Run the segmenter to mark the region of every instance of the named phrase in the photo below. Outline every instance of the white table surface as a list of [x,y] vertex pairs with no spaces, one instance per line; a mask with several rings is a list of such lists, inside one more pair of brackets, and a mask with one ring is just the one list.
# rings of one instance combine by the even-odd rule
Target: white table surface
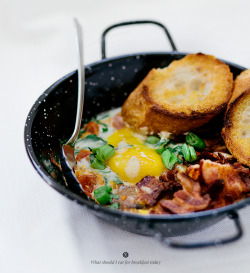
[[[72,18],[77,17],[84,28],[84,52],[86,64],[100,60],[100,37],[103,30],[111,24],[126,20],[143,19],[157,20],[166,25],[171,33],[179,51],[188,52],[204,52],[249,68],[250,64],[250,2],[246,0],[205,1],[193,0],[186,1],[150,0],[70,0],[22,0],[0,1],[0,61],[1,89],[0,93],[1,125],[1,179],[0,202],[0,272],[72,273],[93,272],[142,272],[193,273],[222,272],[233,273],[238,272],[245,273],[250,272],[250,208],[244,208],[239,212],[244,230],[244,237],[237,242],[224,246],[214,248],[193,250],[177,250],[164,247],[154,239],[125,232],[95,217],[91,212],[67,199],[48,186],[38,175],[29,161],[24,148],[23,135],[24,124],[28,112],[37,98],[44,90],[61,77],[74,70],[77,66],[72,26]],[[149,51],[169,51],[170,47],[161,30],[151,26],[129,27],[114,31],[108,36],[107,51],[108,57],[127,53]],[[228,219],[194,236],[195,240],[221,236],[234,233],[234,227]],[[122,254],[126,250],[129,254],[128,260],[159,260],[161,265],[92,265],[91,260],[124,260]]]

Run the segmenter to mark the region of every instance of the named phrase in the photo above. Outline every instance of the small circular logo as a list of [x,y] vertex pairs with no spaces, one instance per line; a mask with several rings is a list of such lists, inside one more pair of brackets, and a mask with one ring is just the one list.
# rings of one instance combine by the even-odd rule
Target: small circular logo
[[123,257],[126,258],[129,256],[128,252],[123,252]]

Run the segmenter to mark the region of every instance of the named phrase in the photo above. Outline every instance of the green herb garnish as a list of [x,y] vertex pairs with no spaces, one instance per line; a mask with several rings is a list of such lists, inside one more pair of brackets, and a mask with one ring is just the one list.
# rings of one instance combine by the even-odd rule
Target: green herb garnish
[[190,161],[192,162],[196,160],[197,160],[197,155],[195,150],[193,146],[191,146],[189,147],[190,153],[190,157],[191,157]]
[[107,127],[109,126],[105,123],[100,122],[95,116],[92,120],[93,121],[99,124],[100,125],[105,126],[103,127]]
[[193,133],[190,132],[186,137],[186,142],[192,146],[196,148],[201,150],[205,148],[206,146],[205,142],[199,137]]
[[164,164],[167,169],[171,170],[177,162],[178,160],[178,159],[176,155],[172,153],[167,149],[168,150],[166,150],[161,154],[162,160]]
[[82,140],[89,140],[98,141],[102,141],[103,143],[107,143],[107,141],[105,141],[101,138],[94,134],[90,135],[88,135]]
[[154,150],[159,154],[162,154],[163,153],[165,149],[164,146],[161,146],[158,148]]
[[100,187],[94,190],[94,196],[97,201],[102,205],[106,205],[107,203],[111,203],[112,199],[112,198],[119,199],[119,195],[113,194],[112,193],[112,187],[107,185]]
[[182,151],[184,158],[187,162],[192,162],[198,159],[197,158],[196,152],[193,146],[188,146],[187,144],[183,144],[182,147]]
[[182,151],[184,158],[187,162],[190,162],[191,158],[189,147],[188,148],[187,144],[183,144],[182,147]]
[[90,160],[91,166],[92,168],[102,170],[106,168],[107,167],[95,157],[94,154],[90,154]]
[[155,147],[158,147],[154,150],[159,154],[162,154],[164,152],[166,144],[167,145],[169,141],[169,139],[165,138],[161,138],[155,145]]
[[160,140],[160,138],[155,136],[150,136],[146,139],[146,143],[153,144],[155,144],[159,142]]
[[110,144],[106,144],[104,145],[103,145],[97,148],[92,149],[92,151],[96,158],[100,161],[105,164],[105,162],[115,154],[115,150],[114,150],[113,146],[109,145]]
[[111,196],[112,187],[110,186],[105,185],[105,186],[100,187],[94,190],[94,196],[97,201],[102,205],[104,205],[111,202],[112,197]]

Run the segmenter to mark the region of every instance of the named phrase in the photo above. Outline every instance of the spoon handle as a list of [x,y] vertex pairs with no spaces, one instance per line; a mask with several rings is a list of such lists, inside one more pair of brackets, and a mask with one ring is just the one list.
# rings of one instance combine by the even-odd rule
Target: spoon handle
[[85,74],[83,56],[83,45],[82,30],[81,26],[76,18],[74,18],[74,26],[76,42],[77,51],[78,67],[78,94],[77,105],[76,118],[74,130],[72,135],[66,144],[69,144],[74,145],[76,141],[80,131],[82,117],[84,101],[85,83]]

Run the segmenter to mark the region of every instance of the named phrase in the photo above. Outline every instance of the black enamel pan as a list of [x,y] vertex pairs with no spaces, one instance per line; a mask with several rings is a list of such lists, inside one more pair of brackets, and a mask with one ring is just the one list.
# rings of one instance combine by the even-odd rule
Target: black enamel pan
[[[144,235],[154,236],[167,245],[174,247],[185,248],[204,247],[228,243],[239,239],[242,235],[242,228],[236,211],[244,207],[250,202],[250,198],[241,201],[228,206],[213,210],[199,212],[182,215],[139,215],[103,207],[88,200],[77,188],[64,178],[62,174],[50,161],[50,155],[57,157],[60,153],[60,146],[63,141],[69,139],[74,127],[77,97],[77,71],[70,73],[52,85],[40,96],[31,109],[27,118],[25,126],[25,144],[28,155],[34,167],[46,183],[65,196],[90,209],[99,217],[125,230]],[[168,30],[161,24],[154,21],[134,21],[114,25],[105,30],[102,36],[102,60],[85,67],[86,81],[85,101],[83,119],[88,119],[99,113],[122,105],[129,94],[140,82],[152,68],[166,67],[174,60],[183,58],[187,53],[178,52]],[[155,24],[164,30],[173,50],[170,52],[133,54],[111,58],[106,58],[105,49],[105,36],[113,28],[125,25],[146,23]],[[228,216],[234,222],[236,231],[232,231],[232,236],[225,238],[215,239],[211,241],[199,242],[187,242],[172,240],[173,236],[193,233],[206,228],[220,221]],[[236,76],[246,68],[225,61],[229,65],[232,73]]]

